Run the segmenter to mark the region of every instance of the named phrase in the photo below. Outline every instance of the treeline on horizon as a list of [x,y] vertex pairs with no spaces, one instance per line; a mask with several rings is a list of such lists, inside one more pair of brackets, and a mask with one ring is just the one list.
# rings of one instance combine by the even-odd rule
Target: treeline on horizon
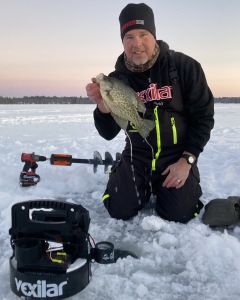
[[[93,104],[93,103],[89,98],[85,97],[59,97],[55,96],[51,97],[45,96],[26,96],[21,98],[13,97],[14,98],[8,97],[4,97],[0,96],[0,104]],[[240,103],[240,97],[217,97],[219,98],[214,98],[215,103]]]
[[12,97],[4,97],[0,96],[0,104],[93,104],[93,103],[89,98],[85,97],[59,97],[55,96],[51,97],[47,96],[27,96],[20,98],[16,97],[10,98]]

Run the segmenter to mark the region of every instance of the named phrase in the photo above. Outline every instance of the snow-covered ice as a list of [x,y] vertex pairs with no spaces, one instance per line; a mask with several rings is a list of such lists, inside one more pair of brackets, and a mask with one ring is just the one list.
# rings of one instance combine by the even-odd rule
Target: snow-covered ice
[[[113,141],[106,141],[99,136],[94,126],[92,114],[95,105],[0,105],[0,175],[0,262],[1,266],[0,279],[0,300],[19,299],[10,291],[9,280],[9,258],[12,252],[8,230],[11,226],[11,206],[20,201],[36,199],[62,199],[83,205],[89,210],[91,219],[90,232],[96,242],[106,240],[114,243],[115,247],[131,250],[139,256],[139,260],[129,257],[119,260],[114,264],[108,265],[92,264],[92,279],[88,286],[79,294],[70,298],[74,300],[80,299],[91,300],[135,300],[139,299],[150,300],[240,300],[240,226],[212,229],[201,223],[201,215],[187,224],[180,224],[166,221],[153,214],[151,209],[145,210],[130,221],[117,220],[110,218],[102,203],[101,197],[109,176],[103,172],[103,166],[99,166],[97,173],[93,173],[92,165],[74,164],[70,167],[52,166],[48,161],[39,163],[37,172],[42,178],[36,187],[24,188],[19,186],[19,174],[22,169],[21,152],[40,154],[49,157],[54,153],[69,153],[75,158],[92,158],[96,149],[104,156],[106,150],[114,156],[123,149],[125,136],[122,131]],[[199,164],[203,194],[202,200],[205,204],[215,198],[225,198],[231,195],[240,195],[240,104],[215,104],[215,125],[209,142],[200,157]]]

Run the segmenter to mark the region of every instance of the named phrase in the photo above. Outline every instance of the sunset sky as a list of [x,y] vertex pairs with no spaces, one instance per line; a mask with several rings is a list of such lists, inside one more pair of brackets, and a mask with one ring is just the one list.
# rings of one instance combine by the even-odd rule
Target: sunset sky
[[[40,96],[86,96],[85,87],[91,78],[100,73],[107,74],[114,69],[116,58],[123,52],[118,19],[121,10],[129,3],[139,3],[144,1],[73,0],[0,0],[0,96],[7,97]],[[215,97],[240,97],[240,0],[173,0],[169,1],[155,0],[147,0],[143,2],[147,4],[154,10],[157,33],[157,39],[161,39],[168,43],[171,49],[182,52],[194,58],[200,62],[205,72],[208,83]]]

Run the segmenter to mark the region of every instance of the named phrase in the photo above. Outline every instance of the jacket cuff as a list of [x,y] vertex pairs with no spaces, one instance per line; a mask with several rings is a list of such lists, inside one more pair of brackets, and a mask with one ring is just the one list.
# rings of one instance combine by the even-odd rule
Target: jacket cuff
[[188,145],[190,146],[185,147],[184,151],[188,152],[195,156],[196,158],[197,160],[199,156],[202,151],[203,150],[196,149],[195,147]]

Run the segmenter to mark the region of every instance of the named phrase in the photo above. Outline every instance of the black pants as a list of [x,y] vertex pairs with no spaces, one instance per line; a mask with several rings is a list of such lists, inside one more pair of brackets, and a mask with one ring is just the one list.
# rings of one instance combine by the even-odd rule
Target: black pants
[[186,223],[197,215],[203,206],[203,205],[199,198],[203,193],[199,184],[200,180],[199,172],[197,166],[195,165],[191,168],[189,176],[183,187],[179,189],[173,188],[165,188],[161,186],[166,177],[156,172],[150,172],[143,163],[134,161],[134,167],[130,162],[123,157],[112,169],[107,186],[107,188],[103,196],[103,202],[112,218],[127,220],[134,216],[145,206],[149,199],[152,192],[156,195],[156,212],[164,219],[177,222]]

